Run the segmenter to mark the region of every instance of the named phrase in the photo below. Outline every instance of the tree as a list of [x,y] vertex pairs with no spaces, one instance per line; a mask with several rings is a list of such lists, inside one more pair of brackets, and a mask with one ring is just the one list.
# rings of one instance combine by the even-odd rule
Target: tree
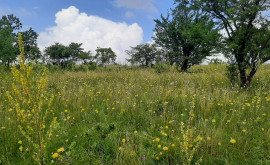
[[165,58],[169,61],[171,65],[175,64],[181,67],[181,71],[186,71],[190,66],[201,63],[203,59],[213,54],[218,42],[219,36],[218,31],[215,27],[215,23],[211,20],[209,16],[203,15],[201,10],[198,8],[188,6],[188,1],[183,0],[178,3],[175,9],[171,10],[167,17],[161,16],[161,20],[155,19],[156,25],[154,30],[155,34],[153,38],[156,44],[164,49],[166,53]]
[[97,62],[98,63],[102,65],[106,65],[113,64],[115,63],[117,55],[116,57],[116,55],[112,50],[111,48],[102,48],[98,47],[96,50],[96,53],[95,58]]
[[26,59],[33,60],[39,59],[41,56],[41,52],[37,46],[37,39],[38,35],[31,27],[29,30],[22,32],[21,32],[23,39],[25,55]]
[[44,51],[45,55],[49,56],[49,58],[53,61],[51,62],[55,65],[61,65],[62,69],[63,68],[67,65],[66,64],[67,59],[68,61],[67,56],[68,58],[67,54],[67,50],[66,46],[63,45],[59,43],[56,43],[48,47],[46,47]]
[[8,67],[14,60],[15,62],[18,52],[18,50],[14,48],[13,43],[17,41],[16,40],[14,36],[13,37],[11,28],[7,27],[0,29],[0,59],[2,62],[2,63],[7,65]]
[[[203,10],[206,11],[209,16],[213,17],[223,30],[225,34],[223,36],[223,51],[224,55],[230,59],[232,64],[231,65],[235,65],[238,71],[237,74],[240,79],[240,87],[249,87],[254,76],[257,71],[260,64],[262,64],[270,59],[270,34],[269,27],[270,23],[265,15],[264,17],[262,12],[269,10],[270,1],[268,0],[199,0],[191,0],[190,5],[199,7]],[[177,0],[180,4],[183,0]]]
[[[18,18],[11,14],[12,15],[3,16],[0,20],[0,59],[3,63],[8,65],[9,67],[9,64],[15,61],[19,53],[19,48],[17,41],[18,35],[17,37],[17,32],[22,28],[22,24]],[[26,57],[29,58],[31,53],[31,60],[35,59],[40,57],[40,52],[38,47],[37,46],[37,39],[38,35],[31,27],[30,29],[24,32],[22,32],[24,43],[25,43],[24,48],[26,53]]]
[[2,62],[3,63],[8,65],[9,67],[10,63],[11,63],[16,60],[16,58],[19,53],[19,49],[18,49],[14,46],[14,42],[15,44],[17,40],[16,38],[16,35],[14,31],[19,30],[22,26],[19,19],[13,15],[9,15],[5,16],[4,14],[0,20],[0,59]]
[[146,43],[147,44],[142,44],[138,45],[135,47],[131,47],[131,50],[127,50],[126,52],[130,57],[130,59],[127,59],[127,61],[133,64],[135,64],[137,63],[143,66],[147,66],[146,67],[150,65],[152,66],[155,62],[156,63],[160,61],[160,54],[161,52],[157,49],[155,45]]

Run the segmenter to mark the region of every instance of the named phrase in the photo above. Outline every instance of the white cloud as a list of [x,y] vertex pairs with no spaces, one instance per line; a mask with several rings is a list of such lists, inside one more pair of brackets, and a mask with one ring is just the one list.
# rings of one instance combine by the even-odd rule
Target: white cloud
[[113,5],[120,8],[121,7],[125,7],[131,9],[138,9],[150,12],[155,12],[159,11],[157,9],[153,4],[153,2],[156,0],[114,0],[113,3]]
[[136,23],[129,25],[125,23],[119,23],[115,22],[96,16],[89,16],[85,13],[79,13],[79,11],[76,7],[72,6],[66,9],[63,9],[56,14],[56,21],[55,19],[56,26],[47,29],[39,34],[38,43],[42,51],[46,47],[56,42],[63,43],[61,44],[67,45],[72,42],[83,43],[83,48],[86,50],[91,50],[94,54],[94,51],[98,46],[103,47],[111,47],[112,49],[118,56],[117,61],[124,62],[127,57],[124,51],[130,49],[130,46],[135,46],[143,42],[143,31],[141,27]]

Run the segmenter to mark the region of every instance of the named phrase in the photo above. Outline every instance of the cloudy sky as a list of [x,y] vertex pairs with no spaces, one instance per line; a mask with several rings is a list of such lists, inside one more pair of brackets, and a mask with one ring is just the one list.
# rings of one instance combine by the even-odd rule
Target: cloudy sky
[[96,47],[110,47],[117,53],[119,62],[123,62],[127,57],[124,52],[132,46],[148,42],[152,40],[153,32],[155,25],[153,19],[160,18],[160,14],[166,14],[169,9],[173,6],[173,0],[0,0],[0,16],[9,14],[13,14],[19,18],[23,24],[25,29],[32,27],[35,31],[39,33],[38,44],[42,50],[55,42],[59,42],[63,44],[67,45],[71,42],[83,43],[83,49],[94,51]]

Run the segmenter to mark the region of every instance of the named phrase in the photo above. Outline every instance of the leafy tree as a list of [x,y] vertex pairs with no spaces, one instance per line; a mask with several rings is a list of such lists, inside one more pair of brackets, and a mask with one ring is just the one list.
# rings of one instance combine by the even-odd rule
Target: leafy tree
[[[8,65],[16,60],[16,58],[19,54],[19,50],[17,40],[17,32],[22,28],[22,24],[18,18],[11,14],[12,15],[4,15],[0,20],[0,59],[3,63]],[[31,53],[31,60],[35,59],[40,57],[40,52],[38,47],[37,46],[37,39],[38,35],[31,27],[30,29],[22,33],[25,45],[24,44],[24,48],[26,53],[26,58],[29,58]]]
[[67,56],[68,58],[66,51],[67,53],[67,47],[59,43],[56,43],[48,47],[46,47],[44,51],[45,55],[49,56],[49,58],[53,61],[51,62],[55,65],[61,65],[62,69],[63,68],[66,66]]
[[90,62],[91,64],[93,62],[94,58],[92,55],[91,51],[85,52],[85,51],[81,53],[77,56],[77,59],[81,60],[84,64],[86,64]]
[[98,63],[102,65],[106,65],[113,64],[115,63],[117,55],[116,57],[116,55],[112,50],[111,48],[102,48],[98,47],[96,50],[96,53],[95,58],[97,62]]
[[37,39],[38,35],[31,27],[29,30],[22,32],[21,32],[23,39],[25,55],[27,59],[32,60],[39,59],[41,56],[41,52],[37,46]]
[[13,15],[9,15],[5,16],[4,14],[0,20],[0,59],[2,62],[3,63],[8,65],[9,67],[10,63],[11,63],[15,61],[17,56],[19,52],[19,50],[15,48],[14,43],[17,41],[16,38],[15,30],[19,30],[22,26],[19,19]]
[[165,56],[166,60],[172,65],[175,64],[181,67],[181,71],[186,71],[190,66],[201,63],[203,59],[213,54],[219,38],[218,29],[215,29],[215,23],[208,16],[204,15],[201,10],[195,7],[190,7],[187,0],[183,0],[180,2],[176,1],[177,6],[168,13],[168,17],[161,16],[161,20],[155,19],[156,25],[154,30],[155,34],[153,38],[156,44],[164,49],[166,53]]
[[147,44],[142,44],[138,45],[135,47],[131,47],[131,50],[127,50],[126,52],[130,57],[130,59],[127,59],[127,61],[133,64],[139,64],[146,67],[150,65],[152,66],[155,63],[157,63],[161,60],[160,57],[161,52],[157,49],[155,45],[146,43]]
[[[268,0],[199,0],[191,0],[189,5],[193,6],[197,6],[208,13],[208,15],[212,16],[216,22],[218,22],[220,26],[224,31],[223,40],[223,54],[231,60],[231,66],[237,68],[237,74],[240,79],[240,87],[248,87],[257,71],[260,64],[262,64],[270,59],[270,35],[269,26],[270,24],[266,16],[263,16],[263,12],[269,10],[270,1]],[[177,0],[180,4],[183,0]],[[236,70],[231,69],[232,73]]]
[[12,31],[11,28],[7,27],[0,29],[0,58],[3,64],[6,64],[8,67],[14,60],[15,62],[18,52],[18,50],[14,48],[13,43],[16,42],[14,35],[12,35]]

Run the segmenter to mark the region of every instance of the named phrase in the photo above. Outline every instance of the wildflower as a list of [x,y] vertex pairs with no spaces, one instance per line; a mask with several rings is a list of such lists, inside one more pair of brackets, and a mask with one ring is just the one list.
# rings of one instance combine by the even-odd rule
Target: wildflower
[[164,148],[163,146],[163,150],[166,151],[169,149],[169,148],[165,146]]
[[170,145],[173,147],[175,147],[175,144]]
[[231,139],[230,142],[231,143],[233,144],[237,142],[236,141],[235,139]]
[[157,155],[156,160],[160,160],[160,156],[159,158]]
[[9,111],[10,112],[13,110],[10,108]]
[[232,120],[227,120],[227,123],[230,123],[231,121]]
[[64,148],[62,147],[58,149],[57,152],[60,153],[60,152],[64,152]]
[[95,113],[98,114],[100,112],[97,110],[95,110]]
[[241,131],[245,133],[245,132],[248,130],[244,129]]
[[220,147],[222,143],[220,142],[218,142],[218,144]]
[[156,138],[156,141],[159,142],[160,140],[160,138]]
[[139,132],[135,130],[134,133],[137,134]]
[[52,156],[52,158],[56,158],[60,155],[58,153],[54,153]]
[[199,141],[202,141],[203,139],[200,135],[198,138]]
[[126,141],[126,139],[122,139],[122,142],[125,143]]
[[207,140],[210,141],[211,139],[211,137],[207,137]]
[[22,144],[22,141],[20,140],[17,142],[20,144]]
[[20,151],[23,151],[23,147],[21,145],[19,148]]
[[118,148],[119,150],[120,151],[124,149],[121,147]]
[[217,121],[214,119],[213,118],[212,123],[215,123]]
[[161,148],[161,145],[158,145],[158,148]]

